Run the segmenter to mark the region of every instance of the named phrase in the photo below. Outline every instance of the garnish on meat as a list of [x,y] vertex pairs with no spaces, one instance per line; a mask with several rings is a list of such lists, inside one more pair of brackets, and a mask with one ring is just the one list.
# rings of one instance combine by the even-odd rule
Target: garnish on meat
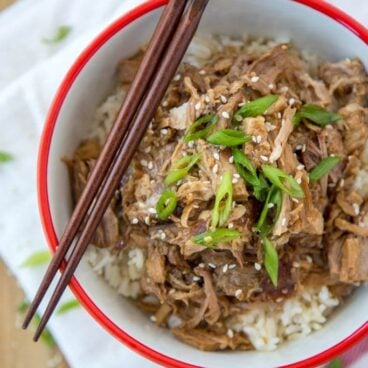
[[[227,46],[213,54],[201,67],[185,64],[181,66],[153,120],[95,236],[94,245],[111,250],[110,256],[123,264],[120,272],[125,273],[133,267],[133,277],[130,281],[138,307],[151,314],[151,318],[157,325],[169,327],[180,340],[203,350],[244,349],[258,348],[250,330],[235,329],[242,315],[265,305],[277,313],[287,301],[301,295],[311,288],[321,288],[321,295],[329,291],[334,298],[333,303],[348,295],[359,283],[368,281],[368,192],[361,183],[368,167],[366,143],[368,136],[368,78],[361,61],[356,59],[333,63],[323,63],[313,72],[291,44],[281,44],[256,51],[245,46]],[[95,137],[81,143],[72,159],[68,160],[74,199],[78,199],[103,144],[101,138]],[[134,58],[120,62],[119,89],[126,90],[133,79],[141,53]],[[142,264],[139,272],[134,267],[135,262]]]

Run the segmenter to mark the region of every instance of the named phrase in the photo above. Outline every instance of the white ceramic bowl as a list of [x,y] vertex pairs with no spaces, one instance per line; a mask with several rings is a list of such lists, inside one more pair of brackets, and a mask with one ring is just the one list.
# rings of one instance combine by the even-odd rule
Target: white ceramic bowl
[[[165,0],[151,0],[124,15],[110,26],[82,53],[64,79],[50,108],[40,148],[38,175],[39,179],[39,200],[44,230],[50,246],[54,249],[61,232],[69,218],[72,208],[69,180],[67,170],[60,157],[71,154],[85,135],[97,107],[108,94],[114,83],[114,71],[119,60],[135,53],[140,45],[148,40],[157,21]],[[276,352],[201,352],[176,340],[168,331],[156,327],[137,309],[111,289],[99,278],[92,271],[86,262],[82,262],[71,284],[72,289],[81,302],[100,324],[118,339],[138,352],[162,365],[173,367],[261,367],[311,367],[321,363],[344,351],[368,332],[367,314],[368,298],[368,288],[361,288],[332,317],[325,327],[309,336],[283,345]],[[368,31],[345,14],[319,0],[211,0],[200,25],[200,32],[234,35],[250,34],[275,38],[289,38],[300,48],[313,52],[331,60],[337,60],[348,57],[360,57],[368,68]]]

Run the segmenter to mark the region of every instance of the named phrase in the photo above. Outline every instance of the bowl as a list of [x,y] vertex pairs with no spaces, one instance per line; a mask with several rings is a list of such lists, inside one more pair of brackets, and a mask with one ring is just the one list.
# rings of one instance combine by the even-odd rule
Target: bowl
[[[65,77],[55,96],[48,113],[40,145],[38,172],[38,194],[41,217],[45,234],[51,249],[55,250],[60,235],[71,214],[72,204],[67,170],[60,157],[71,155],[87,131],[95,110],[108,94],[114,83],[115,68],[119,59],[130,56],[136,52],[139,46],[149,40],[166,0],[152,0],[144,3],[122,16],[104,30],[79,56]],[[363,313],[363,306],[368,306],[368,289],[363,287],[357,290],[337,312],[333,314],[324,328],[304,338],[286,343],[275,352],[201,352],[175,339],[167,330],[158,328],[142,313],[126,300],[122,298],[91,270],[86,260],[82,260],[70,286],[81,303],[94,318],[117,339],[137,352],[163,366],[172,367],[241,367],[245,365],[253,368],[268,367],[312,367],[322,363],[343,352],[368,333],[367,313]],[[368,69],[368,30],[339,10],[319,0],[233,0],[229,1],[211,0],[199,28],[199,32],[233,35],[249,34],[280,39],[288,38],[300,48],[317,54],[330,60],[359,56]]]

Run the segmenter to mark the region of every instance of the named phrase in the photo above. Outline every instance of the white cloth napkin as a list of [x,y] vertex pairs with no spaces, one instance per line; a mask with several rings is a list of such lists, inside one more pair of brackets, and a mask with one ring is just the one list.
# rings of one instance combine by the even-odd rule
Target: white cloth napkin
[[[16,4],[0,14],[0,149],[11,153],[14,157],[12,163],[0,165],[0,255],[17,278],[29,299],[33,296],[45,269],[30,269],[19,267],[23,260],[35,251],[44,249],[46,245],[41,229],[37,207],[35,186],[36,160],[38,142],[47,109],[59,83],[67,70],[80,52],[107,23],[143,0],[114,1],[110,0],[99,1],[79,0],[70,1],[56,0],[19,0]],[[75,368],[156,367],[156,365],[144,359],[127,349],[96,324],[94,320],[82,309],[77,309],[61,316],[55,316],[49,323],[50,329],[71,367]],[[330,0],[335,4],[345,9],[368,26],[368,8],[362,0]],[[70,25],[72,29],[71,33],[62,43],[55,45],[45,45],[40,39],[51,36],[59,25]],[[368,362],[360,360],[354,364],[354,368],[367,367]],[[68,291],[63,299],[70,299],[72,294]]]

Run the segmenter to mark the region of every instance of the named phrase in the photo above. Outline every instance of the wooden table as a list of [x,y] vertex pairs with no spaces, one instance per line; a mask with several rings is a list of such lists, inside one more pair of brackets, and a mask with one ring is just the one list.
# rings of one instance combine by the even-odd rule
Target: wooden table
[[[35,344],[32,339],[32,329],[25,331],[19,328],[22,316],[17,311],[18,306],[24,301],[24,294],[17,284],[16,280],[10,274],[2,260],[0,258],[0,368],[67,368],[68,366],[57,348],[51,348],[40,342]],[[4,9],[16,0],[0,0],[0,11]]]

